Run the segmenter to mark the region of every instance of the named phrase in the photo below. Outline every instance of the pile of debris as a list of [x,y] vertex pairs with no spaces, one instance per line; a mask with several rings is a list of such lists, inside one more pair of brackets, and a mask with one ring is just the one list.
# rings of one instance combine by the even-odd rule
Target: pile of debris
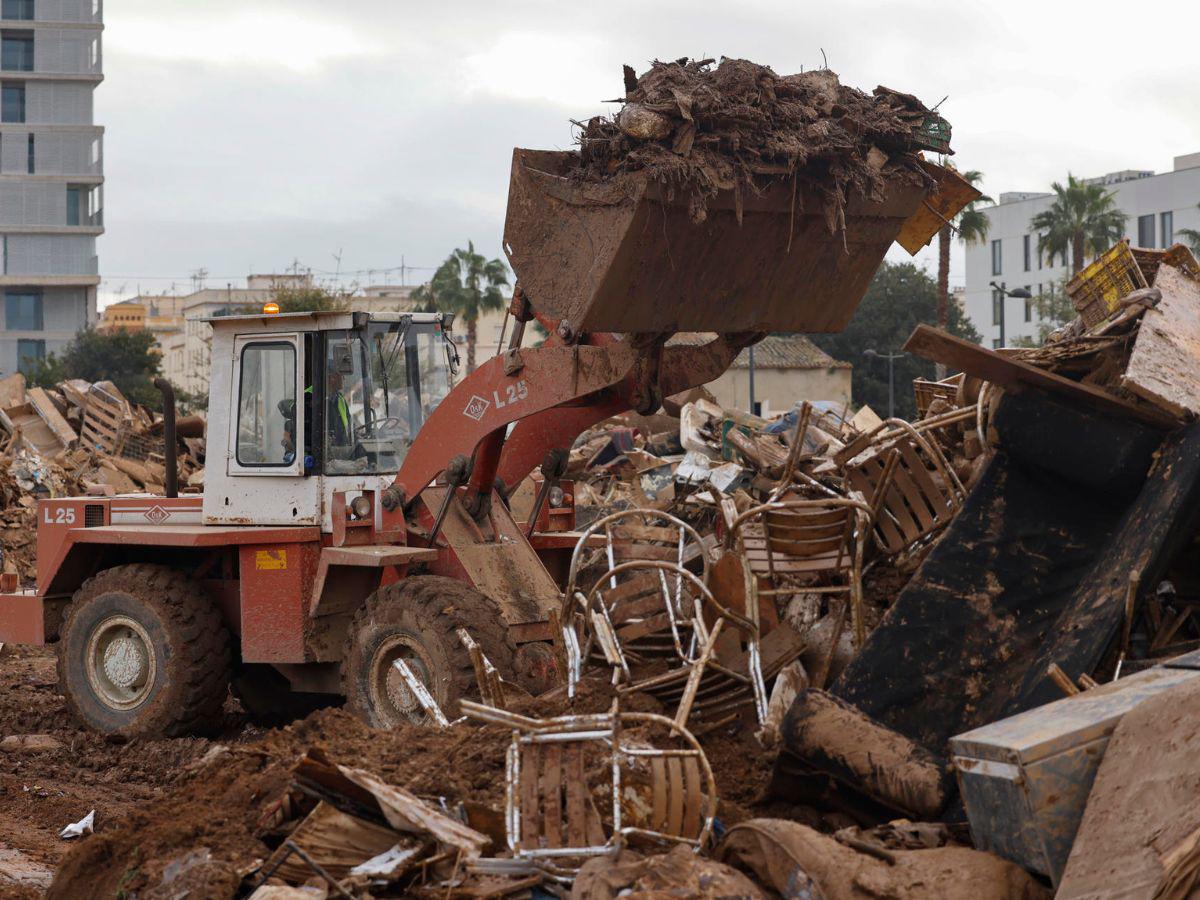
[[866,197],[879,197],[885,173],[907,172],[915,179],[928,179],[920,164],[920,148],[945,153],[950,139],[948,124],[914,97],[879,86],[872,96],[841,84],[836,74],[827,68],[781,77],[769,68],[743,59],[683,60],[656,63],[640,77],[626,65],[623,106],[615,116],[590,118],[581,133],[578,178],[604,181],[637,170],[691,197],[691,213],[696,222],[705,220],[707,203],[721,190],[734,190],[740,219],[741,204],[770,180],[795,180],[818,187],[830,231],[836,229],[849,192]]
[[[142,406],[129,402],[111,381],[90,383],[76,379],[61,382],[54,388],[28,387],[22,373],[0,378],[0,499],[5,504],[0,519],[4,529],[1,543],[5,571],[16,572],[24,582],[35,579],[35,507],[38,498],[79,495],[100,496],[139,493],[163,494],[165,477],[163,417]],[[201,490],[205,455],[205,420],[194,414],[177,420],[177,454],[180,490]]]

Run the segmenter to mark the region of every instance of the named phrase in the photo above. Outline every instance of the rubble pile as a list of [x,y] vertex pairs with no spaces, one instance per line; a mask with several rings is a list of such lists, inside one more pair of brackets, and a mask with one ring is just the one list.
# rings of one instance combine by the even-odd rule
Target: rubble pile
[[[205,890],[216,896],[618,897],[623,895],[1015,898],[1116,896],[1124,874],[1135,872],[1140,896],[1188,896],[1199,881],[1192,712],[1200,702],[1200,582],[1195,577],[1200,500],[1200,268],[1185,250],[1151,251],[1119,245],[1075,283],[1082,316],[1039,349],[990,351],[921,325],[906,347],[959,373],[913,384],[919,416],[911,422],[808,399],[771,419],[724,407],[702,388],[668,398],[657,415],[622,414],[579,435],[558,475],[536,473],[506,496],[516,520],[574,534],[559,610],[548,629],[562,683],[537,697],[504,678],[463,627],[479,696],[440,707],[406,664],[394,667],[423,712],[392,732],[375,732],[338,710],[321,711],[276,733],[212,750],[173,790],[77,845],[60,868],[49,896],[71,896],[85,885],[158,897]],[[78,477],[22,448],[8,461],[0,488]],[[1114,298],[1087,291],[1088,279],[1123,261],[1138,268]]]
[[[28,387],[21,373],[0,379],[0,493],[4,571],[16,572],[23,583],[35,580],[36,502],[38,498],[70,496],[110,496],[139,493],[163,494],[165,478],[163,423],[162,416],[127,400],[112,382],[90,383],[76,379],[64,381],[52,389]],[[204,447],[204,418],[195,414],[177,421],[177,456],[180,490],[200,491],[203,483]]]
[[927,178],[920,167],[920,148],[944,152],[949,140],[949,127],[914,97],[880,87],[871,95],[841,84],[836,74],[827,68],[781,77],[769,68],[741,59],[658,61],[639,77],[627,65],[622,109],[612,117],[592,117],[581,133],[578,178],[605,181],[626,172],[642,172],[690,196],[693,219],[704,221],[707,203],[721,190],[734,190],[739,205],[771,180],[787,179],[818,187],[830,231],[838,227],[848,193],[875,198],[883,185],[883,173],[909,172],[915,179]]

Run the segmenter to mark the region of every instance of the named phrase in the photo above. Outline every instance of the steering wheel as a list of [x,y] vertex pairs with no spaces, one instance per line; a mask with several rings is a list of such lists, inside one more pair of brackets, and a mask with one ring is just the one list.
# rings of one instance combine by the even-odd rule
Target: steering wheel
[[360,438],[367,438],[377,431],[384,431],[390,429],[397,429],[408,426],[406,420],[395,416],[385,416],[359,426],[355,430],[356,436]]

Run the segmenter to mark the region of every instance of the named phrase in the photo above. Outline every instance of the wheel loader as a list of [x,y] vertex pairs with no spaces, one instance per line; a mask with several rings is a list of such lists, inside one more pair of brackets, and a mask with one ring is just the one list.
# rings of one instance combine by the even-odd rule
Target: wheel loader
[[[617,413],[656,411],[662,398],[720,377],[741,350],[771,331],[832,331],[844,328],[893,239],[918,248],[973,195],[945,188],[955,176],[938,166],[933,179],[896,179],[880,197],[848,199],[843,227],[831,232],[817,198],[787,182],[750,197],[715,196],[702,223],[694,221],[685,200],[649,180],[617,190],[568,178],[566,153],[515,150],[503,244],[517,277],[510,313],[515,325],[507,348],[456,383],[450,316],[434,313],[322,312],[214,317],[205,481],[202,496],[175,496],[171,401],[166,403],[168,494],[42,499],[37,506],[37,587],[0,593],[0,642],[57,646],[60,689],[73,716],[100,732],[117,735],[175,735],[205,728],[218,719],[231,686],[251,713],[279,716],[338,696],[373,726],[425,720],[426,709],[394,663],[401,659],[447,713],[475,690],[474,668],[463,628],[506,679],[536,693],[558,681],[551,622],[560,605],[564,564],[576,541],[570,482],[560,482],[567,450],[583,430]],[[541,488],[527,522],[515,519],[504,494],[540,467]],[[538,347],[522,347],[525,326],[536,318],[551,336]],[[707,345],[670,344],[672,333],[710,332]]]

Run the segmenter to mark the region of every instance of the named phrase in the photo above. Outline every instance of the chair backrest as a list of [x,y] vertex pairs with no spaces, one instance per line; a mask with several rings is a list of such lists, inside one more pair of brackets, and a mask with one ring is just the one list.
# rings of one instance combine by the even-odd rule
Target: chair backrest
[[[513,729],[506,774],[506,828],[508,845],[516,859],[555,858],[567,866],[586,857],[617,852],[631,837],[640,836],[704,847],[710,839],[718,803],[716,782],[704,751],[690,731],[666,716],[650,713],[620,713],[615,703],[609,713],[538,719],[464,700],[463,711],[473,718]],[[606,787],[614,801],[605,823],[592,797],[587,775],[606,770],[613,775]],[[669,748],[660,739],[647,740],[648,733],[668,730]],[[610,766],[595,766],[598,756],[608,759]],[[637,738],[627,737],[630,728],[637,728]]]
[[[579,580],[582,570],[602,561],[610,575],[610,586],[615,588],[619,579],[611,573],[625,562],[640,560],[668,562],[681,567],[699,561],[702,582],[707,584],[709,560],[705,542],[694,528],[675,516],[653,509],[635,508],[611,514],[592,523],[581,533],[572,555],[564,597],[564,614],[581,598]],[[598,535],[604,543],[596,547]]]
[[[708,634],[704,621],[704,607],[709,604],[717,615],[729,614],[714,599],[706,584],[699,577],[675,563],[658,560],[633,560],[621,563],[599,577],[587,593],[583,606],[588,611],[599,644],[610,664],[618,665],[629,675],[629,656],[644,661],[675,658],[679,663],[692,663]],[[748,621],[735,614],[730,614],[739,624]]]
[[822,498],[807,500],[783,499],[755,506],[737,516],[726,531],[725,540],[727,551],[739,545],[751,568],[758,573],[795,574],[846,570],[855,563],[855,541],[867,527],[871,519],[871,509],[864,501],[847,498]]
[[839,460],[852,487],[867,496],[876,495],[890,455],[896,458],[891,484],[887,487],[874,522],[877,540],[885,553],[894,554],[901,552],[948,523],[962,503],[966,492],[936,443],[928,440],[908,423],[901,420],[889,419],[872,432],[848,447]]

